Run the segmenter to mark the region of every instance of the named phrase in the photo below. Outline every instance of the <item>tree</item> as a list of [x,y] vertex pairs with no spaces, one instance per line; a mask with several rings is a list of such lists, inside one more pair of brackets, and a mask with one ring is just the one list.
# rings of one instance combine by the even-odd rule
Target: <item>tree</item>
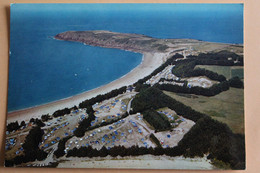
[[158,147],[162,147],[159,140],[157,139],[153,133],[150,134],[150,138],[157,146]]
[[63,108],[65,109],[58,110],[53,113],[53,117],[65,116],[63,115],[67,114],[70,114],[71,110],[67,108]]
[[171,128],[170,122],[168,121],[167,117],[166,117],[161,114],[160,114],[154,110],[150,109],[143,112],[143,118],[152,126],[158,131],[167,130]]
[[10,123],[9,123],[6,128],[7,130],[7,131],[11,132],[11,131],[15,130],[15,131],[19,129],[20,127],[18,123],[18,121]]
[[91,111],[95,111],[93,109],[88,111],[90,111],[90,112],[88,116],[89,117],[80,122],[79,127],[74,131],[74,135],[78,137],[80,137],[84,136],[85,133],[87,129],[91,126],[91,122],[96,118],[93,112]]
[[21,126],[26,126],[26,125],[25,121],[22,121],[20,125]]
[[58,158],[64,156],[65,154],[64,149],[65,151],[65,146],[66,142],[73,136],[69,136],[67,137],[66,137],[62,139],[59,141],[57,150],[54,152],[54,155]]
[[239,88],[243,88],[244,86],[243,82],[241,81],[239,77],[234,77],[229,80],[229,85],[232,87]]
[[28,135],[26,137],[24,144],[22,146],[24,149],[25,153],[29,151],[36,150],[38,149],[38,145],[41,141],[42,140],[42,136],[44,133],[42,129],[38,126],[37,126],[35,127],[34,127],[30,130]]
[[24,150],[24,155],[18,156],[17,156],[11,160],[6,160],[5,163],[6,166],[11,166],[15,164],[18,165],[22,163],[24,163],[37,160],[43,160],[47,157],[47,153],[43,151],[38,148],[38,144],[40,143],[42,139],[42,135],[44,134],[43,130],[38,126],[35,126],[30,130],[28,135],[27,135],[24,143],[22,146]]
[[92,106],[90,105],[88,105],[87,108],[86,113],[88,114],[92,114],[96,111],[94,111]]
[[40,127],[44,127],[45,125],[42,121],[37,118],[35,121],[35,124]]
[[47,115],[42,115],[41,118],[42,122],[45,122],[51,119],[52,119],[49,114],[45,114]]

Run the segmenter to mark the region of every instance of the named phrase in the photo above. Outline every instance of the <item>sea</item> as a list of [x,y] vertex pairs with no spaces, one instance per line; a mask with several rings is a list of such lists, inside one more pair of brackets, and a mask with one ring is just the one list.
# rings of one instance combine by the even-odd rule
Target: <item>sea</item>
[[53,39],[56,34],[67,31],[102,30],[107,30],[116,32],[141,34],[157,38],[191,38],[205,41],[238,44],[243,44],[243,4],[11,4],[10,31],[9,83],[8,90],[8,112],[10,112],[35,106],[66,98],[104,85],[125,75],[142,62],[142,54],[121,50],[89,46],[81,43],[57,40]]

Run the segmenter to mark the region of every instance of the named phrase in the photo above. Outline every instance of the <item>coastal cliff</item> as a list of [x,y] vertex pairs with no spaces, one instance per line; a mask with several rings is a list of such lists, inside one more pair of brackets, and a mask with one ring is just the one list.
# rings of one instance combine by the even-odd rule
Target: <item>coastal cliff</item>
[[89,45],[110,48],[115,48],[137,52],[143,53],[146,52],[167,52],[170,48],[177,49],[183,48],[187,46],[177,44],[179,43],[185,43],[185,45],[190,44],[196,44],[201,43],[201,41],[189,39],[161,39],[153,38],[148,36],[137,34],[121,33],[106,31],[68,31],[56,35],[55,38],[61,40],[81,42],[87,45]]
[[80,42],[88,45],[109,48],[114,48],[136,52],[143,53],[165,53],[169,52],[171,53],[185,51],[187,55],[191,54],[195,54],[211,52],[223,50],[229,50],[239,54],[243,53],[243,45],[232,44],[216,43],[203,41],[192,39],[160,39],[147,36],[139,34],[121,33],[101,30],[97,30],[93,31],[68,31],[61,33],[57,34],[54,38],[60,40]]

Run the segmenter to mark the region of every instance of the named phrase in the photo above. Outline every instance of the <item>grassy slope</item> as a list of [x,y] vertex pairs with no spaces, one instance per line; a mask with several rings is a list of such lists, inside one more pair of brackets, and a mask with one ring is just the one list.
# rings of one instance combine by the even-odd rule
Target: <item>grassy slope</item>
[[230,88],[229,90],[212,97],[200,96],[193,97],[189,97],[189,94],[182,94],[183,96],[178,95],[175,93],[164,91],[164,93],[181,102],[188,106],[190,106],[195,110],[206,114],[217,120],[227,124],[232,130],[235,133],[239,133],[244,134],[244,93],[243,95],[244,90],[242,89]]
[[231,77],[237,76],[241,78],[243,78],[243,67],[237,66],[238,67],[234,66],[233,67],[227,66],[223,66],[207,65],[198,65],[194,68],[203,68],[217,73],[223,75],[228,79],[233,78]]

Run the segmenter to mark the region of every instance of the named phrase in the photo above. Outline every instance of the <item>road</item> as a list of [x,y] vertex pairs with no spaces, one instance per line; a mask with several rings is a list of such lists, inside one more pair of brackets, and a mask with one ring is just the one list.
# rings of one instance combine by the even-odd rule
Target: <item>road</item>
[[127,112],[130,114],[131,107],[131,103],[134,98],[135,97],[131,98],[131,99],[128,104],[127,108]]

